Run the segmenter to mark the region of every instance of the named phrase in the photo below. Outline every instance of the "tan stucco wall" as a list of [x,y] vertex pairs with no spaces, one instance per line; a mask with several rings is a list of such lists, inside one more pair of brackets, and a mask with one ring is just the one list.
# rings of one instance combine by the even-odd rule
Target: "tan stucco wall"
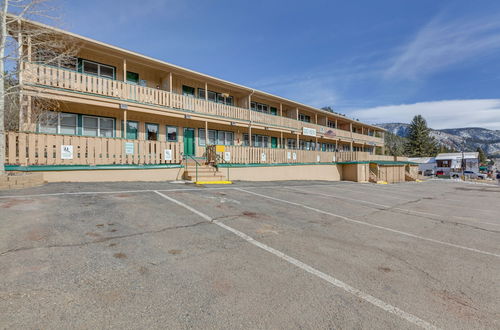
[[132,169],[122,170],[87,170],[65,171],[52,171],[42,172],[44,180],[50,182],[105,182],[128,181],[169,181],[181,179],[184,168],[171,168],[169,169],[140,169],[136,170]]
[[[254,181],[272,181],[295,180],[316,180],[341,181],[342,169],[341,165],[298,165],[296,166],[280,166],[258,167],[246,167],[230,168],[229,173],[229,180]],[[222,167],[221,172],[226,174],[227,169]]]
[[346,164],[342,165],[342,180],[348,181],[363,182],[367,182],[369,179],[369,164]]

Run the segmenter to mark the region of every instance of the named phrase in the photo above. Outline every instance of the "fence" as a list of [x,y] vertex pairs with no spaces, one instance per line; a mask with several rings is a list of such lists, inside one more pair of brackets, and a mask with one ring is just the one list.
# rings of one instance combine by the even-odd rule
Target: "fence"
[[12,165],[89,165],[112,164],[180,164],[181,160],[182,143],[176,142],[129,140],[117,138],[110,138],[56,135],[33,133],[22,133],[8,132],[6,138],[6,163]]
[[259,148],[255,147],[233,146],[225,146],[225,153],[222,157],[225,163],[242,164],[256,164],[291,163],[323,163],[340,162],[362,160],[368,160],[371,155],[366,152],[329,152],[287,149]]

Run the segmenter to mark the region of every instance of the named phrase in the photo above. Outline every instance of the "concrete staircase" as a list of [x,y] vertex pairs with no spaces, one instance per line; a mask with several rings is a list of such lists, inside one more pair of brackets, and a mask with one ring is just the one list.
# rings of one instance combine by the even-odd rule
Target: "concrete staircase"
[[[185,180],[188,180],[194,182],[205,182],[226,181],[228,180],[225,174],[217,170],[217,168],[209,164],[205,164],[205,160],[198,160],[198,167],[195,160],[191,159],[185,160],[186,168],[183,176]],[[196,172],[199,174],[196,176]]]

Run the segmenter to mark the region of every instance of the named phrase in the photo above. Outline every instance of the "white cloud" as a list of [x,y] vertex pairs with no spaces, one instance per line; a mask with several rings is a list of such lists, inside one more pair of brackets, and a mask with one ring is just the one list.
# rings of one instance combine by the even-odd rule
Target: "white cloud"
[[448,100],[429,102],[424,102],[409,104],[381,106],[370,108],[349,111],[349,116],[371,123],[377,123],[398,122],[409,123],[415,115],[420,114],[427,120],[429,126],[436,129],[470,127],[479,127],[491,129],[500,130],[500,99],[479,99],[477,100]]
[[403,78],[416,79],[455,64],[464,62],[500,48],[500,21],[497,17],[481,18],[482,19],[466,20],[444,21],[438,18],[434,19],[418,31],[414,39],[401,49],[385,73],[386,78]]

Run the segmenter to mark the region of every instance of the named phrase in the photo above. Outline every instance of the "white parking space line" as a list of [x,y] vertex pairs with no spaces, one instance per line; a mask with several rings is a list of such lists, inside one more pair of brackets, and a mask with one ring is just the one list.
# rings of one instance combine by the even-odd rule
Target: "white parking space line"
[[187,209],[204,219],[215,224],[224,229],[231,232],[251,244],[262,249],[299,268],[317,277],[322,279],[331,284],[385,311],[393,314],[409,322],[425,329],[437,329],[437,327],[427,322],[412,314],[406,312],[375,297],[349,285],[300,261],[284,253],[254,239],[244,233],[222,223],[186,204],[162,193],[158,191],[154,191],[155,193],[172,202]]
[[500,254],[498,254],[456,244],[441,241],[430,238],[424,237],[406,232],[401,231],[387,227],[381,226],[358,220],[353,219],[340,215],[325,211],[299,203],[289,201],[258,193],[240,188],[234,188],[234,189],[250,194],[292,205],[298,206],[320,213],[328,215],[342,219],[346,221],[367,226],[391,232],[402,235],[443,245],[456,248],[478,253],[495,257],[500,259]]
[[[305,193],[315,195],[323,196],[327,197],[331,197],[342,200],[351,201],[357,203],[362,203],[377,206],[382,208],[382,210],[397,210],[405,212],[409,214],[417,215],[431,216],[439,218],[446,218],[451,217],[462,220],[469,221],[479,224],[498,226],[500,226],[500,223],[496,223],[486,222],[473,218],[456,216],[452,215],[441,215],[433,213],[419,211],[391,206],[364,200],[335,195],[316,192],[305,191]],[[304,191],[294,187],[284,187],[284,188],[304,193]]]
[[164,189],[157,189],[135,190],[128,190],[106,191],[98,191],[76,192],[49,193],[36,194],[24,195],[14,195],[0,196],[0,199],[13,198],[41,197],[59,196],[68,195],[82,195],[103,194],[107,194],[130,193],[150,192],[159,191],[185,191],[208,190],[220,190],[233,189],[229,187],[224,187],[222,188],[186,188]]

